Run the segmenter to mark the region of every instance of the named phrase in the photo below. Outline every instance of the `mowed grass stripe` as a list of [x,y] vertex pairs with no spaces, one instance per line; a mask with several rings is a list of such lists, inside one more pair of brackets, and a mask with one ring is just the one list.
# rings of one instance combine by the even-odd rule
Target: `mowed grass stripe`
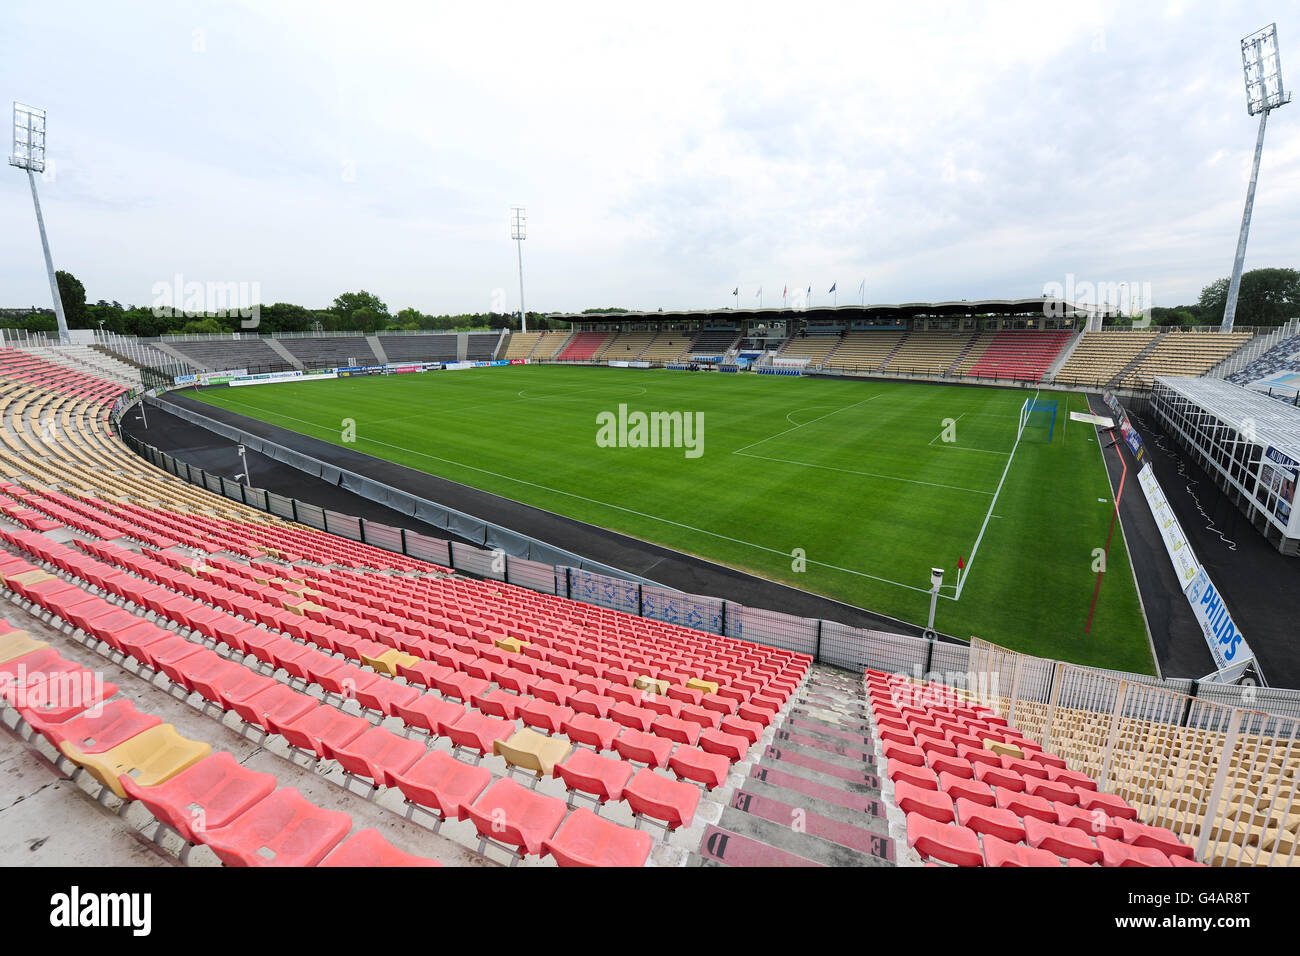
[[[340,445],[347,418],[354,422],[358,450],[474,487],[917,623],[926,621],[930,566],[947,567],[945,596],[955,593],[957,557],[969,557],[1011,449],[1025,391],[938,385],[542,366],[515,367],[204,390],[199,399]],[[1053,444],[1021,444],[979,547],[977,566],[959,601],[941,600],[937,627],[960,636],[973,634],[1032,653],[1150,673],[1149,647],[1126,555],[1116,538],[1091,635],[1082,634],[1093,586],[1092,548],[1103,546],[1113,504],[1092,428],[1075,422],[1065,442],[1067,407],[1086,410],[1084,397],[1063,395]],[[631,410],[703,412],[703,455],[688,459],[681,449],[600,448],[596,445],[597,415],[622,403]],[[938,442],[946,419],[955,419],[956,443]],[[793,570],[795,548],[809,559],[805,572]]]

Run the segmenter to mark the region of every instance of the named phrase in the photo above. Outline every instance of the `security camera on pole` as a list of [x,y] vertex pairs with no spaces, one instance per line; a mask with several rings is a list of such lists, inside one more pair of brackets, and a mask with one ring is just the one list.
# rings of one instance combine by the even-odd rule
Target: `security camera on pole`
[[934,640],[937,636],[934,625],[937,601],[944,576],[944,569],[938,568],[931,568],[931,600],[928,623],[924,636],[928,640]]
[[247,463],[246,454],[246,448],[244,444],[239,444],[237,447],[239,456],[243,465],[243,474],[236,476],[236,479],[243,477],[246,487],[251,487],[251,480]]

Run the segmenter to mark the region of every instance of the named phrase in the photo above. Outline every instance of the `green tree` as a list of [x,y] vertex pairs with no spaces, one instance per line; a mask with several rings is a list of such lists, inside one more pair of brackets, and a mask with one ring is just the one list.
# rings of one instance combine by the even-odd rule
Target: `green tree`
[[359,330],[364,331],[373,331],[384,327],[390,319],[388,306],[374,294],[363,291],[344,293],[335,298],[330,310],[337,318],[339,331]]
[[201,319],[188,321],[176,331],[183,334],[219,334],[228,331],[221,322],[211,316]]
[[[1240,286],[1234,323],[1247,326],[1279,325],[1288,319],[1300,314],[1300,271],[1288,268],[1260,268],[1243,273]],[[1203,288],[1198,304],[1204,324],[1221,324],[1225,308],[1229,279],[1221,278]]]
[[59,269],[55,274],[60,298],[69,328],[88,328],[88,320],[85,287],[73,274]]

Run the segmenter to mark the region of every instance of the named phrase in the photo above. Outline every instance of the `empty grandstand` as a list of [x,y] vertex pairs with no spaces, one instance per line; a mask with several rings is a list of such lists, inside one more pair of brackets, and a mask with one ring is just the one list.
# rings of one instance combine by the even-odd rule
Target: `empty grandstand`
[[1217,332],[1191,332],[1173,331],[1162,335],[1149,350],[1142,354],[1118,376],[1120,384],[1150,389],[1157,375],[1198,376],[1207,372],[1249,341],[1253,333],[1249,331]]
[[373,365],[380,361],[366,336],[304,337],[290,336],[278,337],[274,340],[285,349],[306,368],[327,368],[343,366]]
[[[385,354],[390,361],[456,361],[458,357],[458,335],[453,333],[449,334],[430,334],[388,335],[381,333],[377,337]],[[496,335],[478,335],[474,338],[485,338],[495,343]]]
[[593,359],[607,344],[611,337],[610,332],[580,332],[572,336],[557,357],[560,361],[587,361]]
[[1156,341],[1160,333],[1153,330],[1099,330],[1086,332],[1070,356],[1055,375],[1054,381],[1062,384],[1087,385],[1097,388],[1107,385]]
[[910,331],[882,368],[887,372],[918,373],[934,375],[945,375],[973,344],[975,337],[969,333],[937,331]]

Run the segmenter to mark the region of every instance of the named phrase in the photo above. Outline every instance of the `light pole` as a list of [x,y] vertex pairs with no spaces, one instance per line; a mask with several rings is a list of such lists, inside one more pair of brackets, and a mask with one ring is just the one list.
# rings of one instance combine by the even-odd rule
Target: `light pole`
[[1291,93],[1284,90],[1280,69],[1280,60],[1275,23],[1241,40],[1244,75],[1248,100],[1248,115],[1260,117],[1252,167],[1230,282],[1225,302],[1225,308],[1220,331],[1232,331],[1258,177],[1267,118],[1270,111],[1291,101]]
[[924,635],[926,639],[932,640],[938,636],[934,629],[934,625],[937,601],[944,576],[944,570],[940,568],[931,568],[931,600],[927,627]]
[[525,209],[521,206],[512,206],[512,212],[511,235],[517,246],[520,296],[520,313],[521,333],[527,333],[522,264],[522,242],[526,237],[526,228]]
[[13,102],[13,151],[9,159],[10,164],[27,172],[52,295],[60,341],[66,343],[71,341],[59,291],[35,181],[35,173],[45,171],[45,111]]

